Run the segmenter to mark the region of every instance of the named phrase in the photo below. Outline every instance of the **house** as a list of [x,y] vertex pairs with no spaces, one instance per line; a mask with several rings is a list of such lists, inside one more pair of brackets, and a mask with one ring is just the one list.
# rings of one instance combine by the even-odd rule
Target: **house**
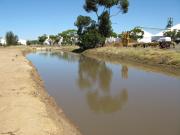
[[6,43],[5,39],[1,37],[0,38],[0,45],[5,45]]
[[180,24],[178,24],[166,30],[164,30],[152,36],[152,42],[155,41],[157,41],[164,37],[164,33],[168,31],[179,30],[180,30]]
[[18,42],[20,45],[27,45],[27,41],[23,39],[19,39]]
[[153,40],[152,39],[153,34],[150,33],[144,30],[142,31],[144,31],[144,35],[143,38],[138,40],[138,42],[143,43],[149,43]]
[[154,42],[155,42],[163,40],[170,41],[170,38],[169,40],[170,37],[164,37],[164,33],[167,31],[180,30],[180,24],[178,24],[166,30],[164,30],[156,34],[152,34],[144,30],[143,29],[144,33],[144,37],[141,39],[137,41],[139,42],[147,43]]
[[108,37],[110,38],[106,38],[105,42],[106,44],[117,43],[121,41],[121,39],[117,37],[118,38],[112,37]]

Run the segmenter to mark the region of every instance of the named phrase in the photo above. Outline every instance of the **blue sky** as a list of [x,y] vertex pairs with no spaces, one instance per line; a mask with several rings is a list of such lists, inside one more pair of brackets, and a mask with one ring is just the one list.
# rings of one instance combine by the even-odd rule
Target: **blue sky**
[[[6,32],[11,30],[21,38],[26,39],[36,39],[40,35],[45,34],[55,34],[59,33],[64,30],[69,29],[75,29],[74,23],[78,15],[89,15],[94,17],[93,13],[91,14],[86,13],[82,7],[84,3],[84,0],[0,0],[0,37],[4,36]],[[162,28],[166,26],[168,17],[174,17],[174,24],[180,23],[180,0],[130,0],[130,5],[128,14],[121,14],[117,16],[112,19],[113,27],[114,31],[120,33],[121,31],[125,31],[130,29],[136,26],[142,26]]]

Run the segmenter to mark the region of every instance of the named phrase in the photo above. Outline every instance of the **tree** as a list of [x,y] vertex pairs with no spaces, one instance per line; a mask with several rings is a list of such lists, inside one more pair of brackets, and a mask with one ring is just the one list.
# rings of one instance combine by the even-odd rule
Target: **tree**
[[167,29],[172,27],[173,25],[173,18],[169,17],[171,18],[168,18],[168,21],[166,27]]
[[94,48],[100,46],[102,46],[104,44],[105,40],[105,38],[97,31],[99,30],[93,29],[90,30],[86,32],[86,33],[81,36],[81,42],[79,44],[80,47],[84,49]]
[[104,11],[106,12],[103,12],[101,16],[99,18],[99,30],[100,34],[104,36],[104,37],[108,37],[111,36],[112,32],[112,28],[110,19],[110,15],[109,15],[108,11]]
[[61,37],[63,37],[63,40],[62,44],[65,45],[72,45],[76,43],[77,34],[77,30],[71,29],[70,30],[62,31],[64,32],[57,34]]
[[144,35],[144,31],[141,29],[137,27],[134,28],[134,29],[130,31],[130,38],[136,41],[139,39],[142,39]]
[[85,16],[79,15],[81,16],[78,16],[76,21],[75,24],[75,25],[78,29],[77,34],[80,35],[78,36],[83,35],[84,31],[87,30],[88,26],[90,26],[91,22],[92,24],[92,19],[90,17],[86,16]]
[[6,41],[6,44],[9,45],[17,45],[18,43],[18,36],[14,34],[14,33],[10,31],[11,32],[7,32],[5,37]]
[[55,35],[50,35],[49,37],[51,41],[51,43],[52,45],[57,44],[58,44],[59,40],[59,36]]
[[118,36],[118,34],[114,32],[112,32],[111,35],[111,37],[117,38]]
[[[85,0],[84,8],[86,12],[91,13],[89,12],[93,12],[96,14],[97,18],[97,20],[96,21],[87,16],[78,16],[76,23],[75,21],[75,26],[77,26],[78,30],[79,40],[80,45],[86,45],[86,43],[82,42],[87,40],[81,40],[89,34],[90,36],[92,31],[96,31],[96,33],[98,36],[99,37],[95,40],[97,41],[98,39],[101,40],[106,38],[112,35],[112,30],[111,17],[118,15],[120,13],[126,13],[128,12],[129,2],[128,0]],[[116,7],[118,10],[118,12],[114,14],[111,13],[111,11],[113,7]],[[90,41],[93,43],[98,43],[103,41],[96,42]],[[95,44],[97,45],[91,45],[90,47],[95,46],[100,44]],[[87,35],[82,38],[80,37],[84,35],[85,34]],[[84,47],[87,48],[87,47],[88,46]],[[96,37],[92,38],[93,39]],[[90,30],[90,34],[89,32]],[[101,35],[101,39],[100,37]],[[98,33],[100,34],[97,34]]]
[[164,36],[167,37],[171,37],[171,40],[174,41],[176,40],[177,36],[177,31],[175,30],[171,31],[168,31],[164,32]]
[[27,43],[27,45],[35,45],[40,44],[38,40],[28,40]]
[[43,35],[38,37],[38,42],[39,40],[40,44],[43,44],[46,39],[48,38],[46,34]]
[[180,31],[179,29],[176,35],[176,38],[180,38]]

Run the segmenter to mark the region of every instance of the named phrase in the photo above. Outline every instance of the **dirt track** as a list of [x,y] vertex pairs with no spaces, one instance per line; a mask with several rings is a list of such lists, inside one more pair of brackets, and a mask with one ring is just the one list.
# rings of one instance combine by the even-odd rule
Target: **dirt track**
[[15,135],[80,135],[79,131],[76,128],[65,116],[61,109],[57,107],[55,103],[48,95],[43,88],[42,83],[37,73],[33,67],[27,59],[23,56],[22,49],[18,48],[0,48],[0,134]]

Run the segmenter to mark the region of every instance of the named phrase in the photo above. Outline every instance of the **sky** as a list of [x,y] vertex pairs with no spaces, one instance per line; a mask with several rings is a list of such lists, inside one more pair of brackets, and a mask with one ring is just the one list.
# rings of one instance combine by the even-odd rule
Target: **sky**
[[[95,19],[96,19],[94,13],[86,13],[83,8],[84,0],[0,0],[0,37],[3,37],[7,31],[12,31],[19,36],[20,39],[24,39],[28,40],[37,39],[37,37],[43,34],[57,34],[65,30],[70,29],[76,29],[74,23],[78,15],[88,15]],[[112,22],[113,30],[118,33],[129,30],[137,26],[149,27],[160,28],[165,28],[167,21],[167,17],[173,17],[174,21],[174,25],[180,23],[180,0],[129,0],[130,4],[128,14],[120,14],[112,18]],[[117,10],[115,7],[112,12],[116,14]]]

